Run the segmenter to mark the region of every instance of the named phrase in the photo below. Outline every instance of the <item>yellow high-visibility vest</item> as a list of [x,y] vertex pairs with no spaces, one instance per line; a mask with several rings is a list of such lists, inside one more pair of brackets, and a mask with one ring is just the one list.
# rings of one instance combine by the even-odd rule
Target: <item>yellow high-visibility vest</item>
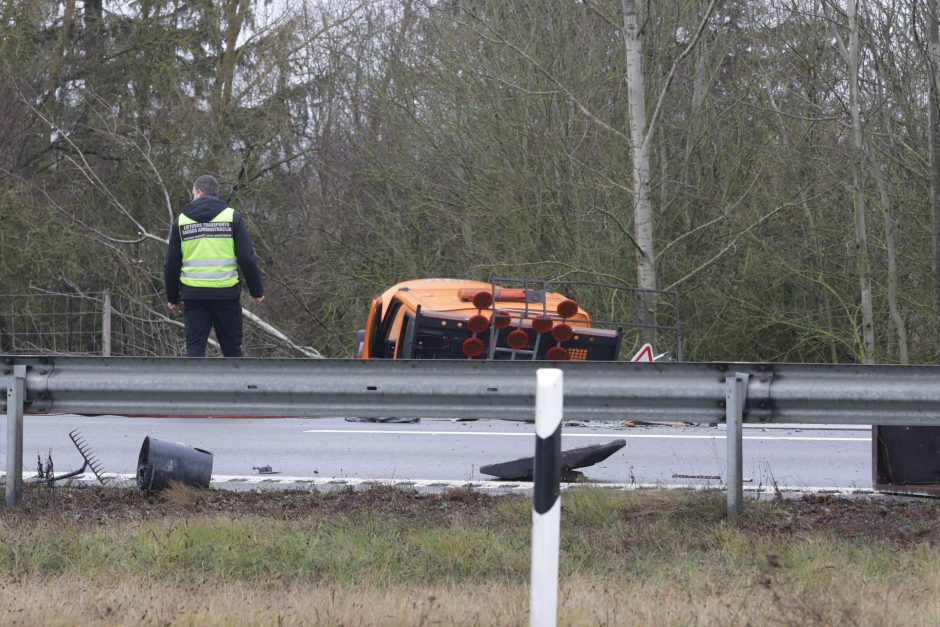
[[178,221],[181,241],[182,263],[181,282],[186,286],[219,288],[235,286],[238,282],[238,275],[233,234],[234,208],[226,208],[208,223],[198,223],[182,213]]

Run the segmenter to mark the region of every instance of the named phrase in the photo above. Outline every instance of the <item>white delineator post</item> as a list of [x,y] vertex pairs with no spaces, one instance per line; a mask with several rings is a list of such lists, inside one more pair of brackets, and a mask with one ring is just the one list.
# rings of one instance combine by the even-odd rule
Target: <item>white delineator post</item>
[[537,369],[536,414],[535,422],[536,440],[534,463],[534,494],[531,563],[530,608],[530,627],[556,626],[557,622],[557,604],[560,532],[561,425],[563,410],[563,371],[559,369]]

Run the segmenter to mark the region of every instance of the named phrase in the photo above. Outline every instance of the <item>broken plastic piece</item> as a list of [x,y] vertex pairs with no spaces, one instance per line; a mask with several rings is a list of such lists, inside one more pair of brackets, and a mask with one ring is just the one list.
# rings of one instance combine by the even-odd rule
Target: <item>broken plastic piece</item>
[[[562,477],[569,476],[574,469],[586,467],[601,462],[626,445],[626,439],[618,439],[610,442],[562,451],[561,458]],[[534,472],[534,457],[527,457],[511,461],[481,466],[479,472],[509,480],[531,480]]]
[[280,474],[280,471],[274,471],[270,465],[254,467],[252,468],[260,474]]

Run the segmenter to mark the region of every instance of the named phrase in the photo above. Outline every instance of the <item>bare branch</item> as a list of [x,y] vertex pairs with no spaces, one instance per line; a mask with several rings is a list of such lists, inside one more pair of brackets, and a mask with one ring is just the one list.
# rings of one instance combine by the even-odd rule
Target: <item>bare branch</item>
[[497,38],[492,41],[510,48],[531,64],[540,73],[557,86],[579,111],[603,129],[624,140],[629,141],[628,137],[622,132],[611,126],[599,118],[585,105],[558,79],[529,54],[513,43],[508,40],[470,11],[465,12]]
[[100,178],[87,160],[84,153],[70,137],[68,133],[31,103],[22,94],[18,94],[18,98],[40,119],[63,138],[76,153],[81,162],[76,161],[71,155],[64,154],[64,158],[74,165],[81,172],[83,176],[108,198],[113,205],[132,223],[143,237],[166,243],[165,239],[151,233],[137,220],[131,214]]
[[643,141],[642,151],[648,151],[651,140],[659,117],[663,108],[667,92],[678,70],[680,64],[691,52],[700,39],[715,7],[717,0],[711,0],[701,20],[694,36],[685,49],[674,62],[668,74],[660,91],[658,99],[648,124],[646,136]]
[[[785,203],[778,206],[759,218],[739,232],[723,247],[711,257],[688,273],[668,286],[662,289],[665,291],[676,289],[677,287],[709,266],[725,255],[728,251],[733,249],[739,239],[764,223],[783,209],[800,205],[805,201],[802,199]],[[808,200],[826,195],[821,193],[807,199]]]

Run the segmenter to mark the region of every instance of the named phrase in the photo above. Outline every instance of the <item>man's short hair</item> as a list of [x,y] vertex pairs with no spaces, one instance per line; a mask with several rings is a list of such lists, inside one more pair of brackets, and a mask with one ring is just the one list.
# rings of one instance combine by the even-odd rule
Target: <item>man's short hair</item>
[[207,196],[217,197],[219,192],[219,184],[216,178],[210,175],[202,175],[196,179],[193,185],[193,188]]

